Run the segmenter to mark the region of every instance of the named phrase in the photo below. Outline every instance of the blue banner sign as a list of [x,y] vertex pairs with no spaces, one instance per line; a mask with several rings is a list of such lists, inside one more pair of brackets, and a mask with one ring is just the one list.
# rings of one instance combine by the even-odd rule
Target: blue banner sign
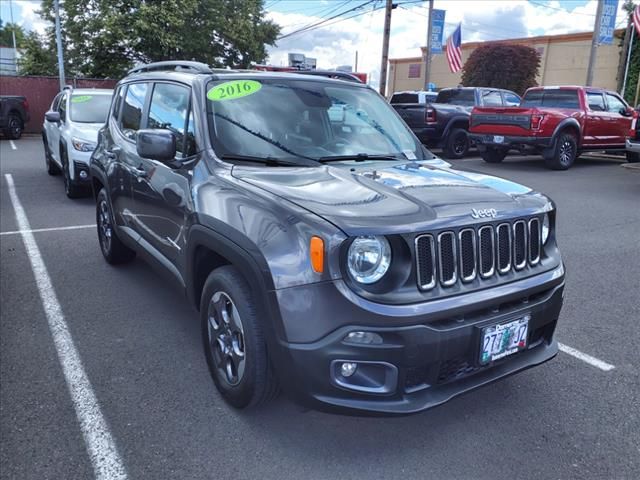
[[598,35],[598,44],[612,44],[614,34],[618,4],[618,0],[604,0],[599,34]]
[[431,54],[439,54],[443,53],[443,37],[444,31],[445,17],[446,11],[444,10],[433,9],[432,14],[432,22],[430,31],[431,37]]

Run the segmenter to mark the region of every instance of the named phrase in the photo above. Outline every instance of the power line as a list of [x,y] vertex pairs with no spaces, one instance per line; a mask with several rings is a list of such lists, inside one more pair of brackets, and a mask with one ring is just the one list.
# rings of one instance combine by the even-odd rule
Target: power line
[[595,14],[580,12],[573,11],[569,11],[565,9],[554,7],[541,3],[537,2],[533,0],[527,0],[532,4],[536,5],[552,10],[559,11],[565,13],[576,14],[594,17],[596,16]]

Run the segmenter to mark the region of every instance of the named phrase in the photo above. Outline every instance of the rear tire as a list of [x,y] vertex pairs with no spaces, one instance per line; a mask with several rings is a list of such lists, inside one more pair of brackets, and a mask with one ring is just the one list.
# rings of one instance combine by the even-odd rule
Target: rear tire
[[52,176],[57,175],[60,171],[56,164],[52,159],[49,149],[46,135],[44,133],[42,134],[44,146],[45,160],[46,169],[48,174]]
[[210,373],[218,390],[228,404],[240,409],[253,407],[267,403],[276,397],[279,391],[278,384],[270,364],[262,325],[257,312],[257,303],[247,282],[234,266],[223,266],[210,273],[204,285],[200,305],[201,329],[205,354]]
[[22,120],[18,115],[14,114],[9,114],[7,121],[7,126],[5,130],[5,135],[10,139],[16,140],[21,138],[23,131],[24,126]]
[[480,154],[483,160],[488,163],[501,163],[506,156],[508,152],[506,149],[502,149],[493,147],[486,147],[486,151],[481,151]]
[[459,128],[454,128],[448,135],[443,148],[444,157],[450,159],[460,159],[466,156],[469,149],[469,144],[468,133],[465,129]]
[[636,163],[640,162],[640,153],[636,152],[626,151],[626,158],[627,162],[632,163]]
[[561,133],[558,138],[552,151],[548,154],[544,156],[545,162],[548,168],[555,170],[567,170],[573,165],[577,156],[577,142],[575,136],[569,133]]
[[107,262],[112,265],[126,263],[132,260],[135,256],[135,252],[121,242],[117,235],[114,227],[115,223],[109,200],[104,188],[99,191],[96,201],[96,219],[99,242],[102,254]]

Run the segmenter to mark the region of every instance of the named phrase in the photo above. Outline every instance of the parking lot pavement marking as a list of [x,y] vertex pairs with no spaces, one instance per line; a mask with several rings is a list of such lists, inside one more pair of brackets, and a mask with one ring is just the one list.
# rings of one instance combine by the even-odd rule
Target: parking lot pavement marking
[[17,146],[15,144],[13,140],[9,140],[11,141],[9,142],[11,146],[11,147],[13,150],[17,150]]
[[84,225],[80,225],[61,227],[42,228],[38,229],[24,230],[16,230],[12,231],[0,232],[0,236],[9,235],[14,235],[26,233],[36,233],[58,231],[74,230],[81,229],[92,228],[96,228],[96,224],[88,224]]
[[43,259],[30,227],[29,221],[16,193],[12,175],[5,174],[10,198],[26,251],[30,261],[53,340],[78,420],[95,475],[97,480],[125,480],[127,476],[125,467],[117,451],[115,443],[84,368],[65,319]]
[[565,353],[585,362],[595,367],[604,371],[608,371],[613,370],[615,366],[605,362],[571,347],[561,343],[558,344],[560,351]]

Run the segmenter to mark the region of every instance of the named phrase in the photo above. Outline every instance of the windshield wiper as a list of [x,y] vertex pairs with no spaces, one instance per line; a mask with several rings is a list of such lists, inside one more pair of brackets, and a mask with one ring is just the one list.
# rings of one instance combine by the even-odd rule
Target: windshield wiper
[[349,155],[326,156],[318,158],[318,161],[322,163],[336,161],[353,161],[360,162],[358,161],[377,160],[405,160],[405,158],[390,154],[375,154],[371,155],[366,153],[357,153],[359,154]]
[[264,164],[268,166],[294,166],[298,167],[303,166],[316,166],[317,162],[312,162],[304,161],[300,162],[285,160],[270,156],[261,157],[255,156],[232,154],[226,154],[218,157],[223,160],[238,161],[243,161]]

